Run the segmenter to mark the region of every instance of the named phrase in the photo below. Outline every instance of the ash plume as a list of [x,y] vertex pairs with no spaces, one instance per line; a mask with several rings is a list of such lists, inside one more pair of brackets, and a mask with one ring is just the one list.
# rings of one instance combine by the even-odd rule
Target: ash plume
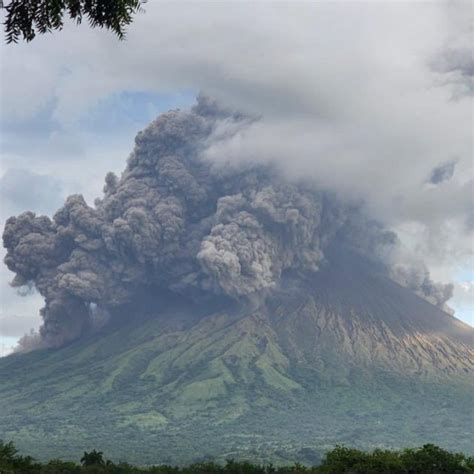
[[238,130],[256,119],[225,109],[207,97],[201,96],[190,111],[176,110],[163,114],[137,135],[135,147],[120,178],[109,172],[105,179],[104,194],[91,208],[80,195],[70,196],[52,218],[27,212],[7,220],[2,240],[7,251],[5,263],[15,275],[12,284],[17,287],[33,284],[44,298],[43,323],[39,334],[24,337],[22,349],[29,350],[33,347],[58,347],[105,323],[120,306],[131,303],[145,291],[154,295],[166,290],[199,301],[219,295],[240,301],[255,301],[278,285],[285,271],[292,271],[304,278],[331,262],[325,258],[325,248],[336,245],[346,246],[381,263],[386,274],[437,306],[443,307],[451,294],[452,287],[433,283],[426,269],[389,263],[399,245],[397,236],[366,216],[361,206],[342,202],[329,192],[316,189],[311,184],[290,182],[276,168],[267,165],[243,166],[224,169],[201,157],[218,129]]

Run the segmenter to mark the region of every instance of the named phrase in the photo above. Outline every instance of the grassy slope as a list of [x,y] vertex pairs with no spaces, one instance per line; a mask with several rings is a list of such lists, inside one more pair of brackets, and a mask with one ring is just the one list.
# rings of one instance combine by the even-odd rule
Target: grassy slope
[[402,379],[381,372],[375,375],[347,368],[344,378],[328,377],[328,367],[321,371],[308,366],[292,364],[281,350],[275,331],[259,316],[238,319],[221,313],[197,323],[191,331],[168,328],[163,321],[153,320],[114,329],[58,351],[40,351],[21,356],[15,356],[0,360],[1,437],[14,440],[22,449],[44,459],[59,454],[76,459],[83,449],[99,448],[116,460],[186,462],[207,455],[258,458],[265,460],[301,460],[311,462],[324,450],[340,441],[366,448],[381,445],[394,447],[420,444],[429,441],[453,449],[472,451],[473,432],[471,385],[460,382],[451,384]]

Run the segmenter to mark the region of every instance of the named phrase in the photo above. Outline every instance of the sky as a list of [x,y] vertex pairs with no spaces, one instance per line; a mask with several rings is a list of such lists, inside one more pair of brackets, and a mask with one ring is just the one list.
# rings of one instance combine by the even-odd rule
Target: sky
[[[1,46],[0,99],[0,221],[27,210],[51,216],[69,194],[82,193],[90,205],[100,196],[107,171],[120,173],[133,146],[134,136],[162,111],[191,106],[200,90],[231,106],[262,118],[242,133],[230,134],[218,129],[223,138],[206,153],[210,159],[230,164],[244,160],[276,162],[290,177],[305,178],[350,198],[363,201],[375,216],[398,233],[405,246],[426,262],[436,280],[454,282],[454,296],[450,303],[459,318],[474,326],[473,193],[473,120],[472,103],[474,67],[472,53],[473,6],[471,2],[331,2],[295,3],[265,2],[166,2],[150,0],[129,28],[126,41],[119,41],[112,33],[69,24],[61,32],[37,37],[33,42]],[[40,325],[41,297],[32,290],[21,294],[7,285],[12,276],[3,264],[0,273],[0,356],[10,352],[20,336]]]

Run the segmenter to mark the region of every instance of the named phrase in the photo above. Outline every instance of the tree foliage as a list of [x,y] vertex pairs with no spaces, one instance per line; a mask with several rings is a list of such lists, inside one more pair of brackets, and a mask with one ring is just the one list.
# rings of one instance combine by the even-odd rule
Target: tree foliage
[[83,466],[102,465],[105,463],[103,457],[103,453],[98,451],[94,450],[90,452],[84,452],[84,454],[82,458],[81,459],[81,463]]
[[111,30],[122,40],[125,35],[125,29],[133,20],[134,15],[141,9],[142,0],[10,0],[7,4],[0,4],[5,11],[4,25],[7,43],[16,42],[22,37],[27,41],[33,40],[37,33],[43,34],[49,32],[62,29],[66,15],[80,25],[85,18],[91,27],[99,27]]
[[85,452],[81,460],[81,465],[60,460],[52,460],[47,463],[36,462],[30,456],[20,456],[13,443],[3,443],[0,439],[0,474],[34,474],[93,474],[212,474],[474,474],[474,459],[461,453],[452,453],[429,443],[420,448],[395,451],[375,449],[372,453],[342,446],[337,446],[326,454],[320,465],[311,467],[296,463],[292,465],[276,467],[271,464],[256,464],[246,461],[241,462],[230,460],[224,465],[209,461],[197,463],[184,467],[164,465],[145,467],[136,467],[126,463],[116,463],[104,459],[102,452],[97,451]]
[[333,474],[439,474],[474,474],[474,459],[461,453],[452,453],[432,444],[427,444],[420,448],[406,449],[401,451],[375,450],[369,453],[355,449],[339,446],[327,453],[317,471],[318,473]]

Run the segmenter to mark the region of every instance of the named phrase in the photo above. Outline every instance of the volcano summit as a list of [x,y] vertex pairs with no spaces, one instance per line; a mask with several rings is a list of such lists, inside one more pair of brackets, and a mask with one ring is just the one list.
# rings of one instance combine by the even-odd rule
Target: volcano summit
[[33,285],[45,299],[41,332],[22,338],[17,354],[0,360],[1,435],[39,457],[76,455],[88,445],[101,448],[112,457],[143,462],[184,462],[200,458],[248,457],[271,461],[277,459],[316,462],[323,450],[340,441],[366,447],[420,444],[431,441],[449,448],[471,451],[474,444],[472,391],[474,378],[474,330],[451,315],[446,304],[453,287],[433,282],[424,266],[405,257],[397,236],[366,215],[363,208],[309,182],[287,180],[278,167],[247,162],[221,164],[206,157],[209,146],[243,132],[255,119],[227,109],[202,96],[190,111],[171,111],[161,116],[136,137],[136,146],[121,177],[108,174],[103,195],[91,208],[80,195],[71,196],[52,219],[28,212],[7,221],[3,237],[8,268],[15,273],[14,286]]

